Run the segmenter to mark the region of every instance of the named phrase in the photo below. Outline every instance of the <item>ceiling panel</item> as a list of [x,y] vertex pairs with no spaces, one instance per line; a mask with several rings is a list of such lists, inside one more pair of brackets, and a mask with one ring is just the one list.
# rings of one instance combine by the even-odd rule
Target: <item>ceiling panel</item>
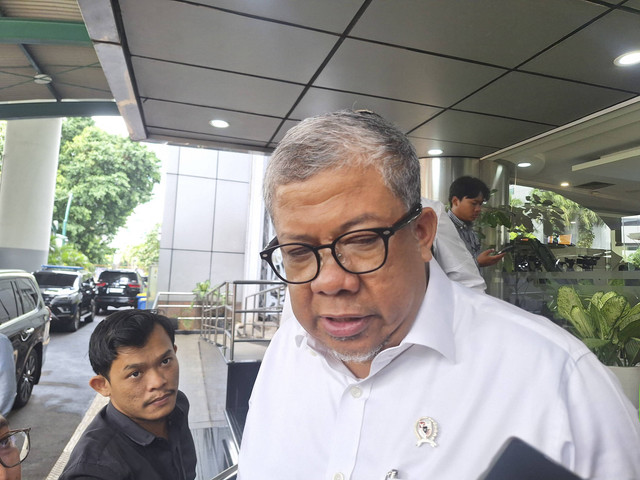
[[428,154],[428,150],[439,148],[446,152],[456,152],[454,156],[458,157],[479,158],[496,150],[494,147],[490,147],[471,144],[467,144],[458,142],[451,142],[443,140],[416,137],[412,135],[408,136],[415,148],[419,157],[426,157],[433,156]]
[[436,139],[459,143],[473,144],[479,146],[492,147],[496,150],[515,143],[550,129],[549,126],[477,114],[449,110],[443,113],[423,126],[410,133],[415,137]]
[[80,10],[78,6],[77,0],[2,0],[2,10],[4,15],[12,17],[52,19],[63,20],[82,20]]
[[182,131],[174,129],[168,129],[152,127],[148,128],[149,140],[154,142],[169,143],[176,145],[222,149],[249,151],[263,152],[265,151],[263,142],[248,140],[244,138],[240,139],[228,137],[188,131]]
[[640,49],[640,13],[630,13],[622,11],[614,11],[605,16],[531,61],[522,67],[525,70],[557,76],[598,85],[613,87],[640,94],[640,66],[622,68],[614,65],[613,60],[627,51]]
[[613,90],[535,75],[513,72],[499,79],[471,97],[456,105],[457,109],[488,113],[538,122],[559,126],[593,113],[614,104],[630,99],[634,95]]
[[[640,93],[640,66],[621,69],[611,63],[622,50],[640,50],[640,0],[81,0],[81,5],[95,43],[56,50],[46,38],[22,52],[9,35],[2,36],[2,17],[55,18],[80,21],[76,0],[0,0],[0,100],[0,115],[18,116],[11,101],[62,98],[71,100],[108,97],[108,86],[95,63],[102,60],[133,138],[227,149],[270,151],[289,128],[305,117],[340,108],[367,108],[381,113],[407,132],[421,156],[434,147],[443,148],[445,156],[483,157],[485,161],[515,162],[521,156],[537,164],[536,169],[518,170],[518,182],[557,188],[558,179],[568,177],[572,184],[598,175],[571,171],[571,166],[639,145],[640,112],[624,110]],[[616,186],[596,192],[568,191],[592,208],[640,213],[640,194],[640,182],[616,179]],[[111,15],[124,43],[113,37],[107,45],[100,33],[109,28]],[[36,85],[32,80],[37,68],[54,77],[51,87]],[[218,115],[232,124],[227,130],[214,130],[207,122]],[[24,108],[32,116],[60,102],[49,102],[45,108]],[[29,65],[29,50],[38,65]]]
[[283,116],[287,113],[303,90],[303,86],[299,85],[209,69],[179,65],[167,62],[136,58],[132,58],[133,64],[136,71],[136,78],[140,86],[140,97],[188,103],[196,102],[200,105],[266,115]]
[[352,31],[352,35],[413,48],[512,68],[534,55],[540,50],[549,46],[585,22],[606,11],[604,7],[580,0],[511,0],[507,1],[499,0],[471,1],[467,0],[397,0],[393,1],[374,1]]
[[406,102],[400,102],[352,93],[342,92],[316,88],[310,88],[292,113],[292,117],[300,120],[321,113],[326,113],[343,109],[366,109],[374,111],[388,118],[394,118],[394,123],[406,132],[443,110],[422,105]]
[[[147,125],[154,128],[173,128],[177,131],[187,132],[191,131],[200,134],[219,134],[219,136],[228,137],[239,139],[244,138],[254,141],[267,143],[276,131],[282,120],[267,117],[219,110],[210,108],[163,102],[154,100],[149,100],[143,104],[145,117]],[[211,119],[223,117],[230,123],[230,127],[224,130],[214,129],[208,123]],[[175,118],[180,118],[182,122],[175,122]]]
[[458,101],[478,88],[503,73],[503,70],[486,66],[457,61],[441,57],[355,40],[346,40],[321,73],[314,85],[342,90],[355,91],[387,98],[416,102],[438,107],[448,106]]
[[[126,0],[121,3],[130,53],[134,56],[141,56],[250,74],[272,78],[307,83],[337,40],[336,36],[231,14],[206,7],[161,0],[154,0],[153,8],[139,0]],[[300,62],[301,54],[306,61]]]
[[307,0],[303,2],[299,0],[203,0],[203,4],[240,12],[251,15],[300,25],[340,33],[345,29],[362,4],[363,0]]

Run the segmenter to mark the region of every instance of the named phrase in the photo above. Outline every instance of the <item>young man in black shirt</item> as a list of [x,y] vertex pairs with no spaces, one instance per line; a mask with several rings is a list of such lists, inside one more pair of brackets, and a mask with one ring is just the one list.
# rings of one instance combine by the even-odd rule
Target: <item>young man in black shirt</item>
[[193,480],[195,476],[196,456],[194,444],[188,425],[189,404],[185,395],[178,390],[179,372],[173,326],[168,318],[144,310],[125,310],[110,315],[97,326],[90,339],[89,358],[96,375],[89,382],[92,388],[102,395],[110,398],[110,402],[99,412],[83,434],[72,453],[60,480],[83,479],[126,480]]

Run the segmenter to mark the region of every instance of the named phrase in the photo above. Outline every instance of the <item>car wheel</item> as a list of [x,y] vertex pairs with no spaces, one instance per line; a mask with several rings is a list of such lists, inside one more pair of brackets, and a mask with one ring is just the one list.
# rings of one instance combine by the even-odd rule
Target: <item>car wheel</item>
[[98,315],[100,311],[100,307],[99,306],[95,300],[92,300],[91,303],[91,314],[94,319],[97,315]]
[[84,322],[87,323],[89,323],[93,322],[94,318],[94,316],[93,309],[90,309],[88,315],[84,318]]
[[28,357],[17,386],[17,394],[14,403],[14,408],[21,408],[29,401],[35,382],[36,377],[39,367],[39,356],[35,350],[31,350]]
[[78,306],[75,313],[72,318],[67,324],[67,330],[71,332],[74,332],[78,330],[80,325],[80,311],[79,306]]

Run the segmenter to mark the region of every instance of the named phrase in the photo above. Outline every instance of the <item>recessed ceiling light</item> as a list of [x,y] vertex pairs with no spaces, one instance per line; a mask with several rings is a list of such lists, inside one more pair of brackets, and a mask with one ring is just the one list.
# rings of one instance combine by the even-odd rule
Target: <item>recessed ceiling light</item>
[[229,123],[223,120],[218,119],[214,119],[209,122],[210,124],[211,125],[216,128],[225,128],[229,127]]
[[521,162],[517,164],[517,166],[522,168],[526,168],[531,166],[531,163],[529,162]]
[[563,182],[560,185],[563,187],[567,187],[569,186],[569,182],[565,182],[567,181]]
[[431,149],[427,151],[428,155],[441,155],[443,152],[443,150],[439,149]]
[[635,65],[640,63],[640,50],[636,51],[628,52],[618,57],[614,60],[614,64],[621,66],[626,66]]
[[52,81],[52,77],[48,75],[44,74],[36,74],[34,77],[34,83],[39,84],[50,84]]

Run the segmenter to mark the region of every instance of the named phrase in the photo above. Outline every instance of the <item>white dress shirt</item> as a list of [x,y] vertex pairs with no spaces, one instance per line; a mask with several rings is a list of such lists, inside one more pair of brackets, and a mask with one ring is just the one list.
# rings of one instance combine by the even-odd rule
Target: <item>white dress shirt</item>
[[434,257],[450,279],[457,281],[468,287],[485,292],[486,284],[478,269],[477,263],[459,234],[456,227],[447,213],[444,205],[441,201],[427,199],[423,197],[421,201],[423,207],[429,207],[434,210],[438,218],[437,231],[433,246]]
[[[475,480],[484,472],[505,440],[516,435],[584,478],[607,480],[640,480],[640,426],[636,412],[621,390],[616,379],[579,340],[546,319],[450,281],[435,262],[431,260],[428,290],[413,326],[399,346],[383,350],[373,361],[369,377],[356,379],[344,365],[330,356],[295,320],[284,323],[269,346],[253,390],[246,425],[242,438],[239,468],[239,480],[382,480],[393,469],[400,480]],[[419,420],[434,421],[428,435],[417,435]]]

